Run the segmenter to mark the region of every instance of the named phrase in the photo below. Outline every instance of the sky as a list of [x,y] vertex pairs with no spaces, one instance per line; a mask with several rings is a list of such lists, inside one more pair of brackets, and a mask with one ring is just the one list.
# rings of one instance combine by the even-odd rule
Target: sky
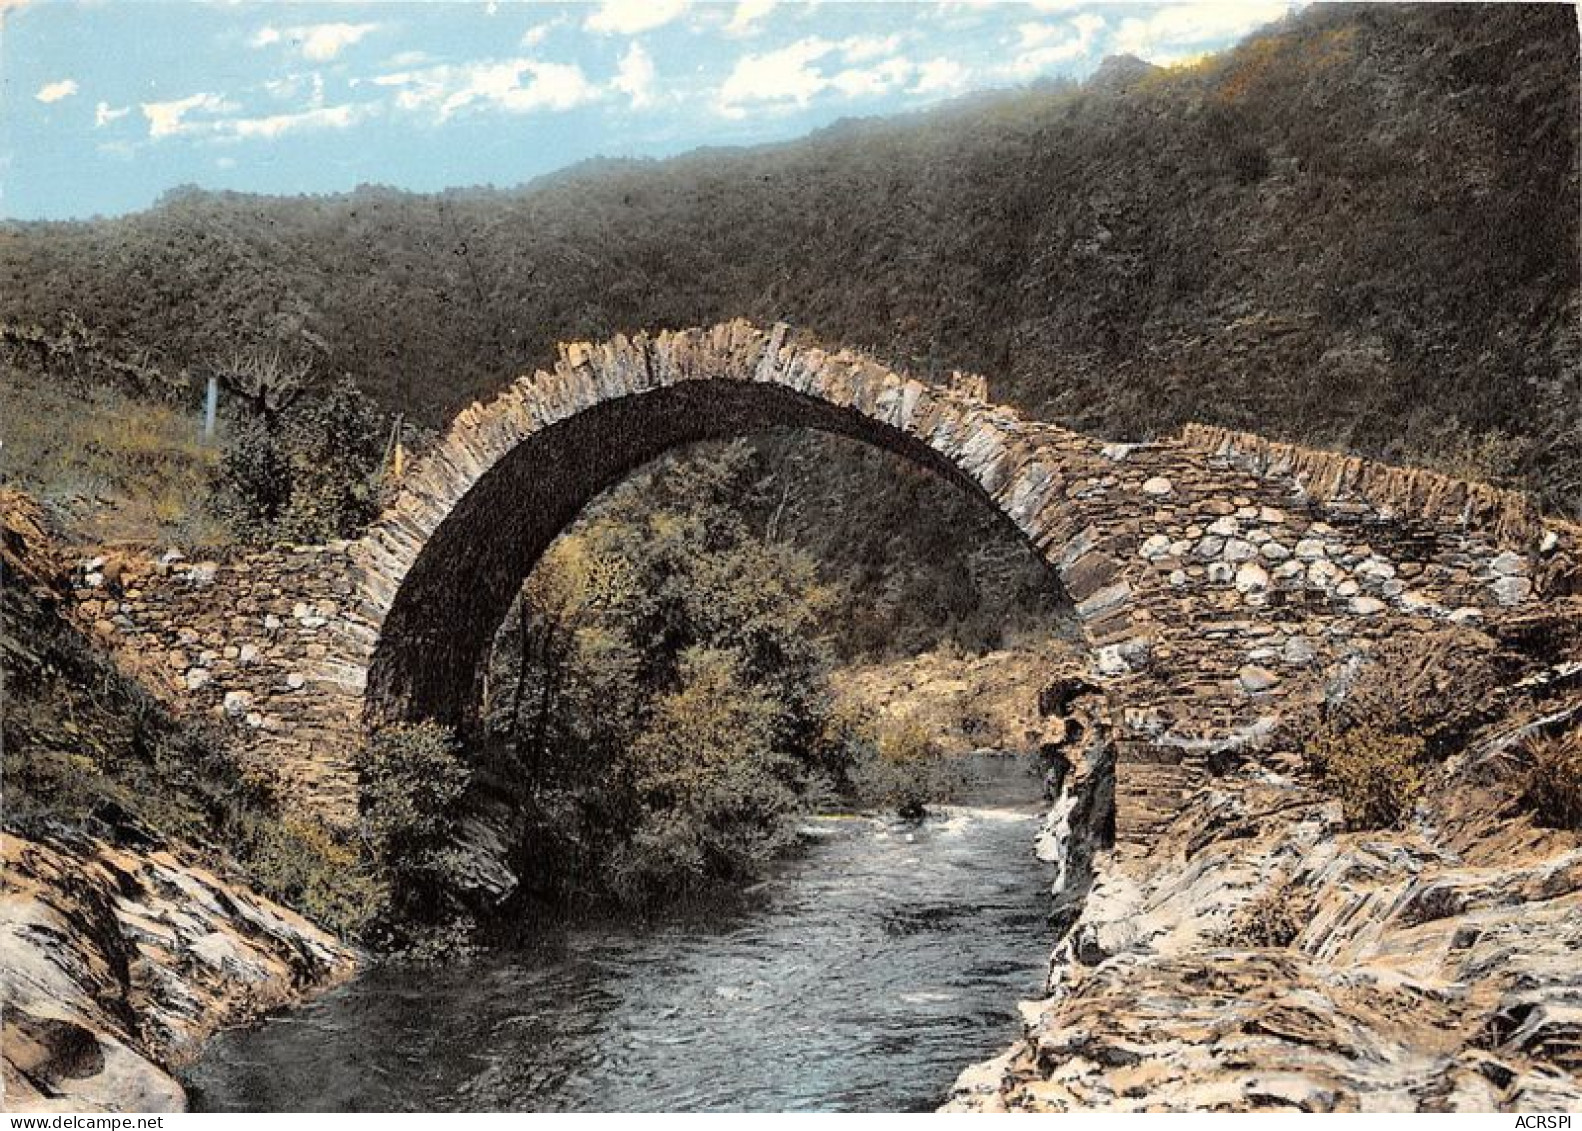
[[875,3],[649,0],[578,4],[523,2],[292,3],[179,0],[0,0],[0,215],[13,219],[78,218],[140,210],[177,185],[283,194],[344,192],[368,183],[422,192],[467,185],[510,186],[590,157],[663,157],[705,145],[745,145],[786,140],[846,117],[903,113],[976,91],[1019,87],[1046,77],[1084,78],[1110,54],[1129,53],[1165,65],[1228,47],[1254,28],[1287,14],[1291,0],[1161,4],[1091,4],[1068,0],[897,2]]

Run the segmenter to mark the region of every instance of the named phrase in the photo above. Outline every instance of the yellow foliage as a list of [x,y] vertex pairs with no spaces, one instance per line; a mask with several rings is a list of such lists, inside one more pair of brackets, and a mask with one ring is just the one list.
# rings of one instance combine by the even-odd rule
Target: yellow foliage
[[1308,766],[1341,801],[1347,824],[1354,829],[1398,828],[1410,818],[1425,785],[1420,765],[1425,743],[1419,738],[1395,734],[1370,726],[1358,726],[1342,731],[1324,728],[1310,737],[1304,752]]
[[631,757],[646,785],[652,789],[685,791],[732,763],[768,754],[777,706],[758,690],[742,685],[733,655],[723,650],[693,649],[682,657],[682,686],[655,701],[649,724],[632,745]]
[[913,764],[933,761],[941,756],[941,752],[935,742],[929,729],[914,716],[908,716],[900,720],[887,723],[880,728],[878,739],[878,751],[881,758],[895,764]]

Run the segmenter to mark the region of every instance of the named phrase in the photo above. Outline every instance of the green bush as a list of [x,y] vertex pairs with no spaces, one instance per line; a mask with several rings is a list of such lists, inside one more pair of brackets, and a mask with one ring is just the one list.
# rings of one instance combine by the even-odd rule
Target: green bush
[[1528,761],[1522,799],[1541,824],[1560,829],[1582,830],[1582,728],[1576,728],[1561,736],[1529,742],[1525,751]]
[[293,468],[281,439],[258,420],[243,419],[233,425],[213,482],[211,508],[239,538],[250,541],[266,541],[280,526],[294,494]]
[[451,884],[459,862],[454,849],[458,803],[474,778],[452,730],[433,722],[389,725],[375,733],[359,753],[361,826],[373,863],[390,890],[389,913],[393,924],[438,922],[448,916],[455,900]]
[[823,619],[831,604],[806,552],[770,539],[731,502],[756,483],[761,471],[747,446],[734,444],[660,466],[610,494],[542,557],[495,643],[484,706],[496,748],[487,758],[494,784],[512,793],[526,829],[519,864],[526,892],[548,904],[613,901],[633,905],[756,877],[770,860],[796,842],[796,826],[811,806],[828,802],[850,761],[849,736],[838,723],[827,677],[834,658]]
[[955,764],[936,743],[927,729],[917,719],[907,718],[880,727],[872,739],[860,747],[858,758],[850,773],[855,798],[863,805],[894,810],[902,816],[912,819],[923,817],[929,804],[948,800],[959,791],[961,780]]
[[344,938],[359,939],[387,912],[388,886],[375,874],[357,847],[317,822],[275,816],[251,822],[247,834],[236,844],[234,852],[243,870],[261,891]]
[[1347,824],[1354,829],[1400,828],[1411,816],[1425,785],[1421,765],[1425,745],[1420,738],[1390,733],[1376,727],[1363,725],[1340,731],[1323,727],[1309,739],[1304,752],[1306,764],[1341,801]]
[[794,842],[794,821],[803,811],[796,759],[774,748],[780,706],[762,689],[741,682],[742,660],[726,650],[693,649],[681,657],[679,688],[656,699],[649,720],[632,745],[629,764],[638,804],[638,817],[630,838],[613,853],[610,878],[615,891],[629,902],[684,894],[715,882],[749,880]]
[[386,426],[371,400],[348,381],[338,382],[321,396],[299,398],[279,413],[243,413],[234,421],[211,488],[213,510],[244,540],[259,542],[283,540],[315,542],[354,536],[378,514],[380,473]]

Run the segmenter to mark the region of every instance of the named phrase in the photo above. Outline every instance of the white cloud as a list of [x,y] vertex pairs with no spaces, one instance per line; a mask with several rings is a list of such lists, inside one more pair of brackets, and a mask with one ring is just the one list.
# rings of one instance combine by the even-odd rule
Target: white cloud
[[[322,107],[325,101],[325,84],[321,72],[296,72],[263,83],[263,89],[271,96],[282,101],[292,102],[305,97],[309,107]],[[355,80],[350,85],[356,85]]]
[[842,41],[838,46],[845,60],[851,63],[857,63],[892,55],[900,47],[901,35],[882,36],[854,36]]
[[380,76],[372,80],[376,85],[397,88],[396,105],[403,110],[432,112],[442,120],[465,108],[487,106],[518,113],[540,110],[568,110],[599,98],[599,91],[575,64],[548,63],[519,58],[498,62],[483,62],[459,65],[444,65]]
[[1121,22],[1112,41],[1112,50],[1141,56],[1155,62],[1170,62],[1218,46],[1225,40],[1238,38],[1285,15],[1292,8],[1288,0],[1220,0],[1216,2],[1187,3],[1168,6],[1145,17],[1130,17]]
[[909,93],[920,95],[942,94],[961,89],[965,85],[969,75],[968,69],[960,63],[945,57],[938,57],[922,63],[917,69],[917,78]]
[[562,21],[558,20],[552,20],[532,27],[525,31],[520,40],[520,46],[527,48],[532,48],[541,45]]
[[149,125],[149,138],[156,139],[185,133],[198,132],[206,128],[203,124],[195,125],[185,120],[194,112],[216,114],[234,111],[237,107],[219,95],[208,93],[199,93],[180,99],[140,104],[140,108]]
[[855,67],[838,72],[830,78],[830,86],[849,97],[870,97],[887,93],[904,85],[912,75],[914,68],[909,60],[899,57],[890,57],[871,67]]
[[813,64],[835,49],[831,42],[814,37],[800,40],[780,49],[759,54],[750,54],[739,58],[720,89],[719,102],[728,114],[740,115],[745,104],[783,101],[804,105],[827,86],[827,79]]
[[687,0],[605,0],[588,17],[584,25],[587,30],[603,34],[633,35],[659,27],[679,17],[688,6]]
[[241,109],[238,105],[216,94],[198,93],[181,99],[141,104],[142,113],[149,123],[149,138],[156,139],[174,136],[199,137],[212,139],[271,140],[287,133],[348,128],[378,111],[374,103],[348,104],[330,107],[319,105],[293,112],[251,117],[225,117]]
[[758,30],[757,25],[775,8],[775,0],[742,0],[736,6],[730,19],[724,26],[723,30],[725,34],[733,36],[746,36],[754,34]]
[[369,116],[373,109],[370,105],[347,104],[331,107],[320,107],[299,112],[251,118],[222,119],[211,123],[214,133],[244,139],[273,139],[287,133],[325,129],[341,129],[348,128]]
[[96,128],[102,127],[124,117],[131,112],[130,106],[112,108],[107,102],[101,101],[96,105],[94,123]]
[[639,43],[633,42],[620,60],[617,74],[612,83],[613,89],[629,96],[632,109],[640,109],[653,104],[656,72],[652,59]]
[[79,87],[75,80],[69,78],[45,84],[39,89],[34,96],[37,101],[47,104],[56,102],[74,95],[78,92]]
[[[811,36],[775,50],[739,57],[720,89],[716,105],[728,117],[742,117],[749,106],[805,106],[817,95],[832,90],[852,98],[884,93],[904,83],[916,69],[909,60],[894,54],[901,37],[858,36],[836,41]],[[828,73],[823,68],[824,60],[834,58],[847,65]]]
[[1069,20],[1054,24],[1033,22],[1021,23],[1017,28],[1017,54],[1005,69],[1008,73],[1021,77],[1031,77],[1057,64],[1071,62],[1086,57],[1093,51],[1099,34],[1106,26],[1105,18],[1093,13],[1083,13]]
[[280,28],[265,25],[249,41],[253,47],[265,47],[283,43],[289,44],[307,60],[325,62],[335,59],[344,50],[378,29],[378,24],[338,22]]

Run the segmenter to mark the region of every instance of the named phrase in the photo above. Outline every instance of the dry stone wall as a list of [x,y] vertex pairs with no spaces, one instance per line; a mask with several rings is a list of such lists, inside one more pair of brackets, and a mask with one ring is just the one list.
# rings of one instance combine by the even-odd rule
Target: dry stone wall
[[114,547],[83,559],[74,570],[74,617],[104,642],[143,684],[188,715],[206,716],[227,732],[251,770],[272,781],[284,796],[302,800],[312,809],[344,820],[356,805],[352,758],[360,728],[362,673],[336,636],[355,592],[348,543],[325,546],[285,546],[250,552],[189,557],[176,549]]
[[111,579],[103,562],[85,562],[79,580],[80,614],[178,701],[223,720],[254,764],[278,778],[287,796],[334,820],[350,820],[356,793],[351,757],[363,725],[424,716],[467,725],[483,653],[520,582],[541,552],[590,499],[668,447],[789,424],[846,433],[931,467],[998,510],[1051,563],[1074,604],[1090,646],[1093,681],[1106,692],[1108,741],[1117,749],[1116,824],[1121,839],[1141,839],[1168,818],[1216,759],[1258,747],[1293,708],[1318,702],[1338,684],[1358,676],[1379,644],[1577,589],[1578,530],[1544,522],[1516,497],[1438,477],[1197,426],[1156,444],[1112,444],[1018,416],[983,399],[981,379],[935,387],[894,372],[860,353],[798,347],[782,325],[766,331],[739,321],[710,328],[565,346],[555,369],[519,379],[492,403],[465,410],[378,523],[356,544],[288,548],[203,562],[135,554]]

